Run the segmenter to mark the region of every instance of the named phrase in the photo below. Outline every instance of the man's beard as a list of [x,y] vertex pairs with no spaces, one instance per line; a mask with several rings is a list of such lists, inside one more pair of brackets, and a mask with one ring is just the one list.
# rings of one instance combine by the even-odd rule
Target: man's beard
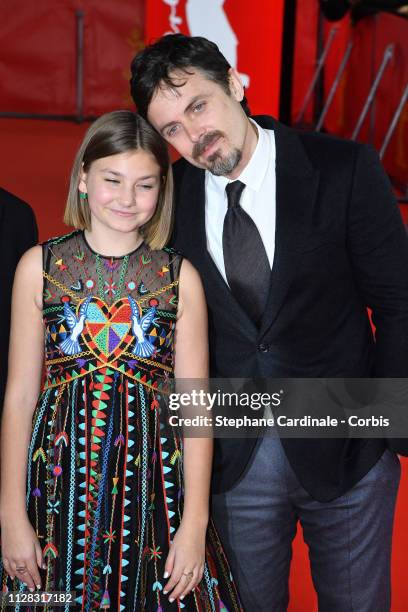
[[[242,151],[236,147],[229,154],[222,156],[220,152],[216,151],[205,161],[206,168],[214,175],[219,176],[228,176],[237,167],[242,157]],[[193,159],[198,160],[205,148],[213,142],[216,138],[220,138],[224,136],[222,132],[216,131],[207,134],[203,137],[202,141],[194,146],[192,154]]]
[[239,148],[235,148],[227,155],[223,157],[217,152],[210,156],[207,161],[207,168],[213,175],[218,176],[228,176],[238,165],[242,157],[242,152]]

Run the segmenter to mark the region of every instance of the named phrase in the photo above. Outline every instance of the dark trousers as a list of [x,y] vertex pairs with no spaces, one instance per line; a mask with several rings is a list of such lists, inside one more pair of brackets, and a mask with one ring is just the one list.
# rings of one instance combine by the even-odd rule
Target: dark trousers
[[333,501],[324,503],[316,501],[302,488],[288,462],[278,437],[263,437],[257,447],[251,464],[243,477],[233,489],[224,493],[213,495],[212,506],[214,521],[224,546],[246,612],[282,612],[287,610],[289,598],[288,581],[292,551],[292,544],[299,521],[303,529],[303,536],[308,546],[313,582],[318,596],[319,612],[388,612],[390,608],[390,566],[392,533],[395,504],[400,477],[400,464],[397,454],[387,450],[364,478],[349,491]]

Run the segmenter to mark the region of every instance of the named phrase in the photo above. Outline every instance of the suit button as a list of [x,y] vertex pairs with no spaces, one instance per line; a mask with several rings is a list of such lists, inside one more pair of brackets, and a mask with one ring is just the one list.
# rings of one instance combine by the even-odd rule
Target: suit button
[[261,352],[265,353],[269,351],[269,346],[265,344],[261,344],[258,346],[258,350]]

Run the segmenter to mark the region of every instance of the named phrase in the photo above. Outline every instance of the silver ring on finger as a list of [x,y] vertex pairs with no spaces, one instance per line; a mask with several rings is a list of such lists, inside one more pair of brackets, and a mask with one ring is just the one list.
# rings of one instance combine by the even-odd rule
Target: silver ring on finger
[[18,571],[22,573],[25,573],[27,571],[25,566],[19,566],[21,567],[16,567],[16,571]]
[[190,572],[186,573],[181,574],[186,577],[189,581],[193,578],[194,574],[193,572]]

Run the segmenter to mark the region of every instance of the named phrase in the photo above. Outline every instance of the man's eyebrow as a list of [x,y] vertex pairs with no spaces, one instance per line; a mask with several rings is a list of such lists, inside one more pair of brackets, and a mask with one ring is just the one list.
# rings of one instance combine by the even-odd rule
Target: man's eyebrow
[[[187,114],[191,109],[197,102],[199,100],[203,98],[205,94],[201,94],[193,97],[192,99],[186,107],[183,112],[183,114]],[[177,121],[170,121],[162,127],[160,129],[160,133],[162,133],[168,128],[173,125],[177,124]]]
[[201,94],[194,97],[193,98],[188,105],[184,110],[184,114],[185,114],[191,110],[191,107],[195,105],[199,99],[200,99],[204,96]]
[[178,122],[172,121],[166,124],[161,128],[160,129],[160,134],[164,134],[162,133],[168,128],[176,124]]

